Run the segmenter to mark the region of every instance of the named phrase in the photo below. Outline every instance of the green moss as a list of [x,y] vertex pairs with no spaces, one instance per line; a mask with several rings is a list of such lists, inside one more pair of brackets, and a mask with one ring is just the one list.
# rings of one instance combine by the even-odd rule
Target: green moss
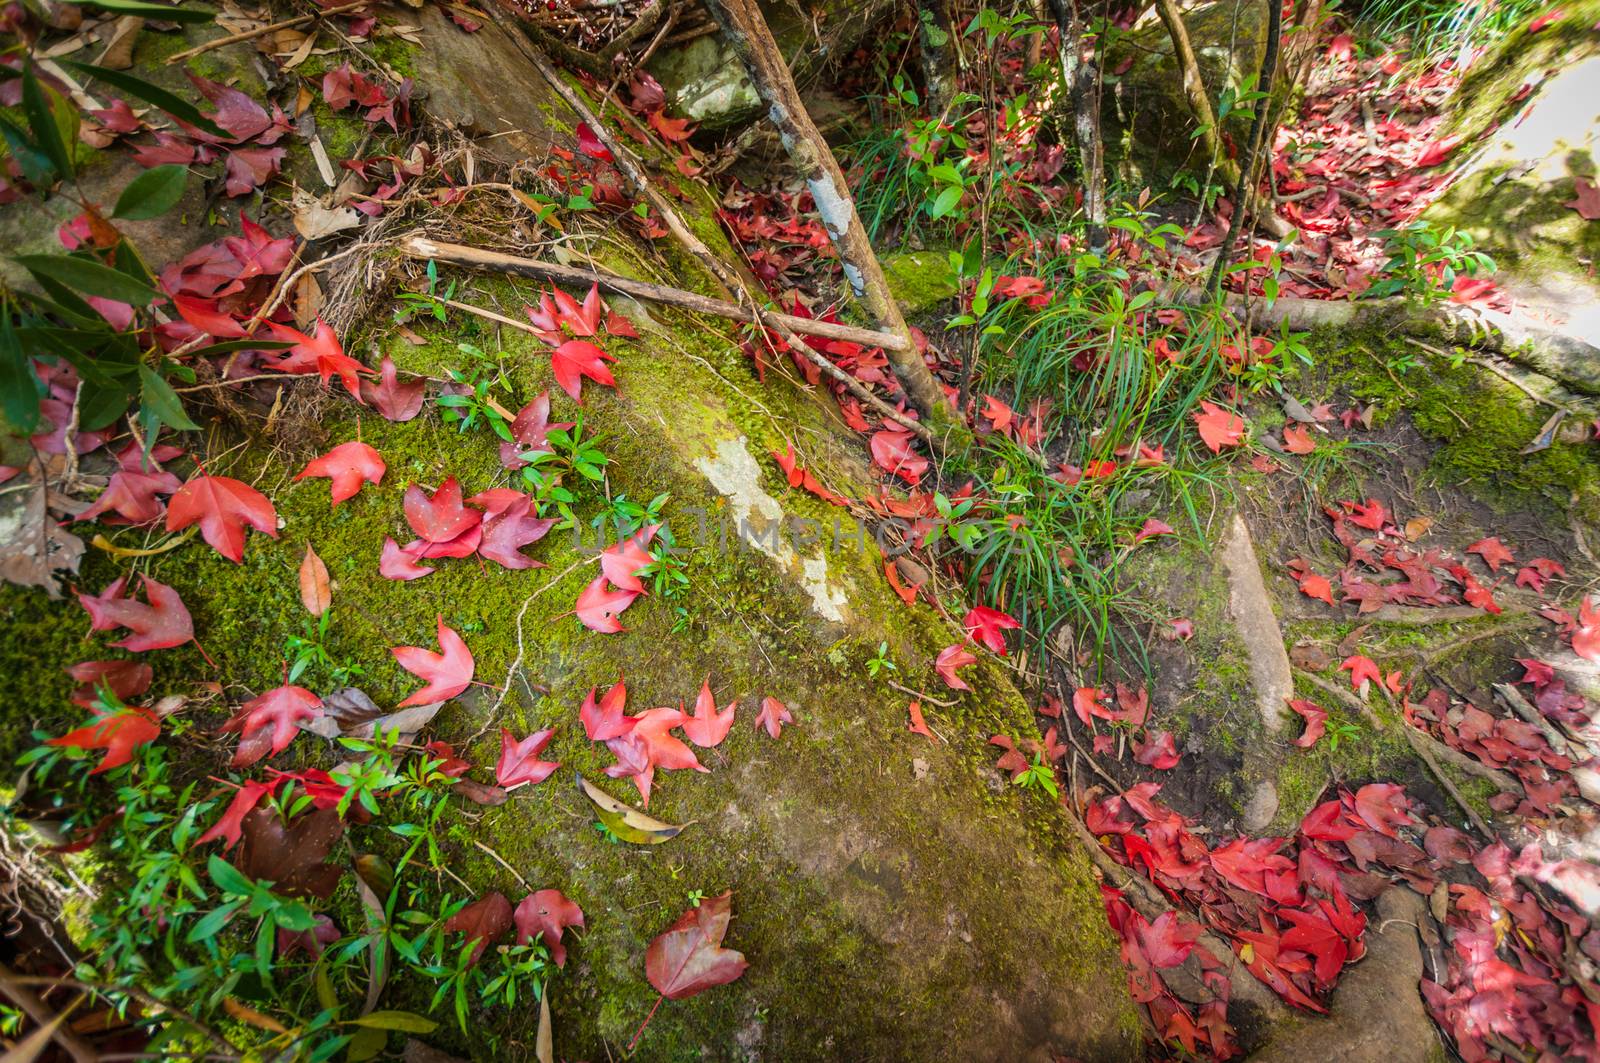
[[[1402,411],[1435,447],[1427,465],[1430,479],[1443,486],[1463,488],[1501,512],[1522,510],[1564,520],[1569,510],[1589,521],[1600,519],[1600,465],[1591,448],[1559,443],[1533,454],[1520,453],[1537,435],[1548,416],[1548,409],[1532,402],[1522,391],[1467,362],[1458,366],[1389,335],[1326,333],[1314,335],[1312,344],[1321,384],[1335,392],[1375,405],[1374,428],[1382,428]],[[1392,368],[1409,363],[1421,367],[1417,371]]]
[[936,251],[914,251],[883,256],[882,263],[891,292],[906,314],[912,315],[928,311],[958,293],[958,279],[951,270],[946,255]]

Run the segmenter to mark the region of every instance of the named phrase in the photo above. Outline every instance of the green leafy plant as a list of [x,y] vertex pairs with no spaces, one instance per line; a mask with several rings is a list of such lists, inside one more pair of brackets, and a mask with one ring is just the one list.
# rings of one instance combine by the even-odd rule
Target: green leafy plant
[[295,684],[302,676],[309,675],[325,681],[332,687],[346,686],[365,673],[365,669],[354,661],[334,654],[328,646],[332,612],[331,608],[315,618],[305,617],[301,634],[288,636],[285,641],[285,655],[288,662],[287,682]]
[[552,429],[546,436],[548,450],[522,452],[519,457],[528,464],[519,472],[526,488],[533,494],[540,514],[548,516],[552,510],[562,518],[558,528],[578,527],[579,521],[572,508],[578,496],[574,488],[583,483],[597,485],[605,481],[605,469],[609,460],[599,445],[604,435],[585,436],[583,413],[580,409],[573,427],[566,429]]
[[1042,754],[1036,753],[1031,764],[1014,778],[1014,784],[1026,789],[1037,789],[1045,793],[1053,800],[1058,800],[1060,796],[1059,784],[1053,768],[1044,762]]
[[876,678],[880,672],[897,672],[898,668],[888,656],[888,642],[884,641],[878,644],[875,655],[865,663],[870,677]]
[[505,442],[514,442],[510,426],[510,419],[504,408],[494,396],[494,392],[505,392],[509,389],[500,360],[474,344],[462,341],[457,343],[457,349],[465,358],[463,366],[448,370],[449,378],[461,388],[467,389],[463,393],[441,394],[435,401],[446,410],[442,415],[446,423],[456,424],[458,432],[468,432],[483,423]]
[[453,278],[440,292],[436,261],[429,259],[426,269],[426,288],[423,292],[406,291],[398,292],[396,298],[402,304],[393,316],[396,324],[403,324],[417,316],[429,316],[442,325],[448,322],[446,301],[454,299],[457,283]]
[[1398,294],[1426,306],[1449,298],[1457,277],[1494,273],[1496,265],[1490,256],[1475,249],[1471,235],[1450,225],[1440,230],[1423,218],[1402,228],[1378,231],[1375,235],[1384,239],[1388,258],[1380,270],[1378,277],[1363,294],[1363,298],[1379,298]]

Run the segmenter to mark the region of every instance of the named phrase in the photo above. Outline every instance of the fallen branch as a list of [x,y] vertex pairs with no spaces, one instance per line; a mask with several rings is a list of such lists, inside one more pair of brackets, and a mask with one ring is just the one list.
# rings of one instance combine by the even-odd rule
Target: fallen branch
[[[610,152],[616,166],[662,220],[675,239],[729,292],[740,292],[755,317],[766,328],[776,333],[791,351],[804,358],[882,416],[897,423],[937,449],[943,441],[926,426],[906,416],[810,347],[796,332],[764,308],[729,266],[716,256],[682,220],[676,210],[657,189],[635,156],[614,137],[610,130],[532,42],[514,34],[513,40],[541,75],[587,125]],[[964,432],[957,421],[950,424]],[[900,353],[890,349],[891,359]]]
[[298,16],[213,40],[175,54],[166,60],[166,65],[172,65],[225,46],[255,39],[283,29],[290,28],[307,22],[348,12],[371,5],[371,0],[357,0],[339,6]]
[[[402,243],[401,250],[412,257],[457,266],[530,277],[578,287],[596,284],[603,290],[747,323],[758,321],[758,313],[745,306],[680,289],[587,269],[509,255],[414,235]],[[886,348],[909,341],[873,330],[768,311],[767,316],[782,323],[796,333],[848,341],[869,347],[878,346]]]
[[[1250,326],[1274,329],[1283,326],[1298,330],[1371,326],[1392,333],[1435,337],[1447,343],[1491,351],[1526,364],[1582,393],[1600,396],[1600,349],[1582,338],[1534,322],[1521,315],[1448,303],[1421,307],[1401,298],[1336,301],[1281,297],[1269,306],[1265,300],[1226,292],[1221,297],[1228,308]],[[1181,286],[1164,289],[1166,299],[1189,305],[1203,305],[1208,299],[1203,289]]]
[[[806,182],[853,293],[881,330],[909,340],[911,335],[854,205],[846,179],[831,150],[807,112],[786,63],[755,0],[706,0],[706,5],[724,32],[724,37],[741,60],[768,111],[791,163]],[[949,405],[941,387],[914,346],[885,348],[893,370],[926,420],[942,434],[950,431],[962,439],[967,431]]]
[[92,1063],[99,1059],[99,1053],[69,1026],[62,1025],[56,1012],[35,994],[24,987],[18,975],[4,964],[0,964],[0,994],[9,999],[40,1027],[53,1029],[50,1036],[65,1054],[78,1063]]

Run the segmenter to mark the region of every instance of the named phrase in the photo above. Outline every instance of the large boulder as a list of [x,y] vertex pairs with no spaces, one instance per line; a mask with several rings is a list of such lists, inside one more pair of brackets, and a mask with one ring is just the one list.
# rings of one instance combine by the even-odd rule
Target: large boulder
[[[451,821],[438,837],[450,875],[471,891],[559,888],[583,907],[588,924],[548,983],[559,1057],[598,1059],[627,1043],[658,998],[645,977],[645,948],[700,894],[734,893],[728,946],[745,952],[751,968],[735,983],[659,1007],[638,1051],[646,1059],[1131,1059],[1140,1054],[1140,1027],[1088,859],[1072,840],[1062,804],[995,771],[989,735],[1030,736],[1035,716],[997,659],[966,670],[970,692],[948,692],[933,670],[934,657],[963,633],[929,604],[905,605],[889,586],[871,526],[789,485],[771,454],[795,443],[807,465],[834,489],[858,498],[875,482],[860,441],[835,414],[772,370],[760,381],[731,323],[615,300],[642,339],[604,341],[616,358],[616,389],[586,384],[581,408],[552,384],[549,348],[533,337],[452,312],[446,325],[421,316],[397,330],[385,307],[342,331],[347,351],[391,354],[401,368],[439,378],[465,364],[464,342],[498,358],[508,405],[551,391],[554,419],[582,422],[610,458],[606,488],[580,492],[578,529],[554,532],[530,551],[547,567],[515,571],[459,559],[410,584],[377,577],[384,538],[405,536],[401,499],[408,485],[458,477],[468,495],[506,483],[496,437],[446,425],[431,406],[419,420],[395,425],[308,382],[284,398],[284,417],[313,403],[297,437],[232,449],[227,471],[265,490],[283,521],[278,540],[253,535],[241,565],[195,541],[142,562],[151,576],[180,590],[215,668],[189,646],[153,658],[160,690],[212,675],[253,691],[280,683],[284,640],[303,626],[292,573],[309,545],[326,560],[333,580],[332,652],[365,668],[359,685],[381,705],[393,705],[416,684],[389,656],[390,646],[431,644],[439,616],[466,637],[483,689],[445,708],[431,730],[480,767],[496,762],[501,725],[517,735],[557,727],[546,756],[563,762],[557,777]],[[634,711],[691,700],[707,676],[720,701],[740,700],[735,729],[717,748],[697,751],[710,773],[658,772],[648,811],[686,829],[657,848],[621,844],[597,831],[593,809],[573,784],[576,773],[637,804],[631,785],[604,777],[611,755],[586,739],[577,712],[587,692],[622,676]],[[626,499],[644,502],[662,493],[689,580],[679,591],[647,595],[622,615],[627,631],[604,636],[580,625],[573,604],[595,575],[591,518]],[[577,124],[550,92],[510,68],[493,71],[499,92],[481,91],[483,57],[436,36],[460,31],[430,16],[416,63],[462,129],[483,132],[557,130]],[[13,704],[66,707],[68,683],[56,668],[81,657],[82,617],[35,592],[4,588],[0,600],[12,632],[0,654],[0,695]],[[562,251],[607,268],[682,287],[708,282],[676,255],[574,218]],[[487,1007],[428,1036],[440,1048],[479,1059],[533,1051],[538,1010]],[[389,464],[383,482],[334,507],[323,482],[290,480],[308,457],[356,437],[376,447]],[[529,281],[463,276],[455,298],[512,312],[539,295]],[[502,231],[478,192],[446,224],[486,241]],[[752,725],[765,697],[781,699],[795,719],[776,740]],[[937,739],[908,731],[908,690],[938,691],[923,704]],[[286,756],[326,765],[341,754],[302,736]],[[427,990],[400,980],[388,991],[395,1007],[427,1008]],[[100,588],[121,566],[95,550],[82,582]],[[697,189],[686,208],[698,228],[713,230],[711,196]],[[195,726],[210,729],[227,717],[223,708],[192,710]],[[363,912],[352,894],[335,920],[359,927]],[[899,665],[893,673],[867,667],[881,652]],[[386,839],[355,831],[355,843],[382,849]]]
[[[1131,187],[1164,185],[1176,172],[1186,171],[1203,178],[1207,167],[1203,141],[1192,135],[1197,127],[1186,98],[1171,35],[1152,9],[1124,34],[1115,36],[1107,48],[1103,116],[1108,165],[1116,168]],[[1225,88],[1238,95],[1258,74],[1264,42],[1264,4],[1214,0],[1184,9],[1183,18],[1209,98],[1215,110]],[[1238,116],[1222,120],[1224,135],[1238,148],[1248,135],[1248,121]]]

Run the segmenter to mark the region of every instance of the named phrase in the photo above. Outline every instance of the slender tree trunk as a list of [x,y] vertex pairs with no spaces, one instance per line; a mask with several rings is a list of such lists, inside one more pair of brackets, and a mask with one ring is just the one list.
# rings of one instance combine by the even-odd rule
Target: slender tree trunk
[[[845,178],[831,151],[805,109],[788,68],[754,0],[707,0],[707,6],[752,79],[793,165],[806,182],[855,297],[882,330],[904,338],[910,334],[856,210]],[[897,376],[935,434],[951,433],[965,439],[966,432],[919,353],[913,348],[885,350]]]
[[930,117],[940,118],[948,111],[960,74],[959,55],[949,13],[949,0],[921,0],[918,11],[919,31],[919,51],[926,97],[925,102]]
[[1099,76],[1097,56],[1083,54],[1084,25],[1077,0],[1049,0],[1060,34],[1060,59],[1063,79],[1068,89],[1074,113],[1081,179],[1083,183],[1083,208],[1087,219],[1091,249],[1097,252],[1106,244],[1106,217],[1103,148],[1101,136]]
[[1202,132],[1202,136],[1216,174],[1226,186],[1238,185],[1240,169],[1233,160],[1227,157],[1221,134],[1184,21],[1175,0],[1157,0],[1156,9],[1174,44],[1174,53],[1180,68],[1185,95],[1191,111]]
[[[1267,38],[1256,88],[1266,96],[1257,101],[1248,142],[1240,168],[1240,175],[1235,187],[1234,207],[1227,235],[1220,249],[1206,288],[1213,296],[1218,292],[1234,245],[1248,213],[1248,200],[1253,189],[1257,156],[1260,150],[1268,112],[1271,108],[1271,98],[1273,79],[1278,60],[1282,25],[1282,0],[1266,0],[1268,11]],[[1265,153],[1270,155],[1270,144]]]

